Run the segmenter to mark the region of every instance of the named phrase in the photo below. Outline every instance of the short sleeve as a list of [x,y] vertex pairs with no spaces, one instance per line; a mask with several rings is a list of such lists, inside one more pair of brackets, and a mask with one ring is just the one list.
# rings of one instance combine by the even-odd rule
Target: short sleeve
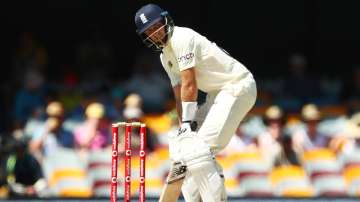
[[166,72],[170,80],[172,87],[173,87],[181,83],[180,75],[175,74],[177,73],[172,72],[163,60],[163,57],[161,53],[160,58],[162,65]]
[[181,71],[194,67],[196,64],[196,52],[195,48],[196,48],[194,37],[195,36],[187,35],[187,34],[180,39],[182,40],[178,40],[174,42],[174,52],[178,62],[179,70]]

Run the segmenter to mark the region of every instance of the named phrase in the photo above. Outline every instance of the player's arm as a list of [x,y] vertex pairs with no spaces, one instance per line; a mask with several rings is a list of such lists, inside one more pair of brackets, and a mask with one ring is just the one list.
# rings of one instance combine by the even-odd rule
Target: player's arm
[[[173,87],[179,117],[182,117],[182,121],[193,121],[197,108],[197,100],[198,92],[194,68],[188,68],[188,69],[181,71],[181,84]],[[177,164],[173,164],[168,177],[167,182],[161,194],[159,202],[176,202],[181,192],[181,188],[185,175],[185,169],[182,169],[181,164]]]
[[195,68],[188,68],[188,69],[181,71],[181,101],[184,102],[197,102],[198,90],[196,81]]
[[181,84],[179,84],[173,87],[173,91],[175,99],[176,108],[178,116],[179,125],[181,125],[182,110],[181,103]]
[[196,84],[195,73],[194,68],[190,68],[181,72],[181,83],[173,87],[173,91],[176,103],[176,107],[179,119],[179,123],[181,124],[182,110],[182,102],[196,102],[198,94],[197,83]]
[[197,101],[198,91],[196,79],[195,68],[193,67],[194,68],[189,68],[184,70],[180,72],[181,82],[181,88],[180,92],[182,111],[182,121],[192,121],[194,120],[197,109]]

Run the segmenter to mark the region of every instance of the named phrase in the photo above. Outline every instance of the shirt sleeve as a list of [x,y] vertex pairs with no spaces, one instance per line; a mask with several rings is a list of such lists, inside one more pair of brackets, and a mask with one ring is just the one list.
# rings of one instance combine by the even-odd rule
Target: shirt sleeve
[[175,41],[174,47],[174,52],[178,62],[179,70],[182,71],[190,68],[195,67],[196,63],[196,54],[195,56],[196,51],[195,49],[196,47],[194,39],[194,36],[189,35],[185,35],[185,36],[180,39],[182,40]]
[[172,87],[173,87],[181,83],[181,80],[180,75],[178,75],[171,71],[170,70],[165,61],[163,61],[163,58],[161,53],[160,58],[162,65],[166,72],[170,80]]

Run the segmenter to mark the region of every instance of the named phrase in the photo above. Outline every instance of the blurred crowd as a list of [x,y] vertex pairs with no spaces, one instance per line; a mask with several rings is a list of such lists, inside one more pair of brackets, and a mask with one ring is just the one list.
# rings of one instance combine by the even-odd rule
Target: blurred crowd
[[[51,184],[44,167],[46,161],[64,149],[73,151],[81,162],[88,162],[92,153],[108,151],[111,145],[111,123],[122,121],[141,121],[148,124],[147,151],[151,153],[167,146],[167,134],[177,131],[177,118],[174,112],[174,103],[170,84],[156,57],[145,52],[138,55],[129,78],[113,79],[105,71],[114,65],[115,56],[110,45],[96,33],[91,39],[81,44],[76,52],[76,68],[71,68],[66,65],[62,66],[60,72],[52,72],[49,66],[48,53],[33,33],[25,32],[20,37],[19,43],[13,55],[13,64],[6,84],[2,84],[2,97],[1,110],[4,114],[1,119],[0,132],[0,197],[26,197],[47,196],[43,193]],[[287,75],[258,78],[258,99],[255,107],[240,125],[226,149],[219,154],[219,158],[227,157],[237,153],[257,152],[271,168],[290,165],[306,168],[303,157],[306,152],[318,149],[327,149],[335,155],[337,163],[346,156],[359,155],[360,139],[360,66],[352,68],[350,76],[344,79],[337,75],[321,74],[317,76],[309,73],[306,57],[298,53],[289,56]],[[140,144],[135,132],[132,145],[136,149]],[[205,97],[200,93],[199,104]],[[78,69],[86,70],[80,74]]]

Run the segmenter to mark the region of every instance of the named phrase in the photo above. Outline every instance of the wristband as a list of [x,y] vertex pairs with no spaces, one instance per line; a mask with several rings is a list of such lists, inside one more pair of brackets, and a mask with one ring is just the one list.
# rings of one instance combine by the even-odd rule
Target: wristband
[[195,117],[197,109],[197,102],[182,102],[182,121],[191,121],[195,119]]

